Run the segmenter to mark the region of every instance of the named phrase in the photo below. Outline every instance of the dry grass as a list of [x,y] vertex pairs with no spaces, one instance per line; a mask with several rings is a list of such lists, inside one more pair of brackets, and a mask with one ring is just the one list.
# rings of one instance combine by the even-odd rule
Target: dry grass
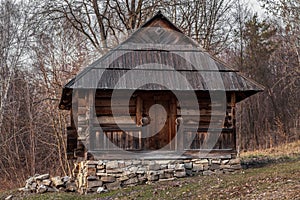
[[242,152],[241,154],[241,158],[255,157],[266,156],[271,158],[286,157],[291,157],[291,158],[300,156],[300,140],[298,140],[298,141],[290,143],[285,144],[277,147],[261,150],[252,151],[246,152]]

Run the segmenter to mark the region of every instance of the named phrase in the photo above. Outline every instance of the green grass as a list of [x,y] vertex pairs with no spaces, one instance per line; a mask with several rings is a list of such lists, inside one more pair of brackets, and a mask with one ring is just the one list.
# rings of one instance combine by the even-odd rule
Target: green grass
[[[16,199],[23,199],[32,200],[39,199],[44,200],[53,199],[57,200],[61,199],[74,200],[85,199],[89,200],[112,199],[139,199],[143,200],[154,199],[300,199],[300,160],[288,162],[268,165],[267,167],[243,170],[235,174],[229,175],[197,176],[165,182],[159,182],[149,185],[145,185],[125,188],[101,194],[94,194],[82,195],[71,193],[60,193],[32,194],[24,194],[17,192],[12,192]],[[7,192],[0,195],[0,200],[10,193]]]

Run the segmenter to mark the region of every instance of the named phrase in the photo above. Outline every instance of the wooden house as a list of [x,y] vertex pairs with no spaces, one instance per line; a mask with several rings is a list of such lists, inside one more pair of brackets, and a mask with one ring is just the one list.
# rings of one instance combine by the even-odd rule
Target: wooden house
[[70,110],[71,123],[67,131],[67,149],[70,159],[75,158],[79,160],[100,159],[161,159],[206,157],[223,158],[232,158],[236,156],[236,136],[235,113],[236,103],[262,90],[262,86],[243,76],[239,72],[208,53],[173,24],[162,14],[158,13],[130,36],[127,40],[84,69],[73,79],[64,86],[59,108],[65,110]]

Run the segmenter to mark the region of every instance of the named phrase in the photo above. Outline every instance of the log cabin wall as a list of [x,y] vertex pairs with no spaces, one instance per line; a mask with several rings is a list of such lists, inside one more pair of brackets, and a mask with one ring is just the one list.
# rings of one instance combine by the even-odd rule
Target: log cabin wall
[[[212,103],[208,93],[197,93],[199,110],[187,107],[181,108],[177,98],[170,92],[146,92],[140,91],[133,94],[129,101],[123,98],[122,93],[118,98],[113,110],[111,108],[111,91],[99,91],[95,92],[82,91],[74,94],[78,100],[73,102],[71,118],[71,125],[69,128],[69,150],[75,150],[75,157],[83,157],[86,150],[98,151],[115,150],[128,150],[133,151],[158,149],[163,147],[167,150],[174,151],[191,151],[195,150],[208,151],[206,142],[213,136],[218,137],[213,148],[213,153],[226,154],[234,154],[236,149],[235,116],[235,93],[227,93],[227,100],[226,111],[219,109],[223,106],[217,102]],[[143,125],[142,120],[145,116],[149,116],[149,108],[155,104],[161,104],[167,112],[167,121],[162,131],[155,135],[151,133],[151,129],[147,125]],[[180,118],[184,119],[182,125],[176,124],[176,120]],[[189,99],[185,99],[185,104],[189,104]],[[212,106],[215,106],[214,114],[212,112]],[[78,127],[76,133],[75,123]],[[73,120],[73,115],[78,117]],[[76,139],[78,144],[73,144]],[[159,116],[160,112],[154,114]],[[83,144],[89,148],[85,149]],[[182,126],[181,132],[180,134],[180,126]],[[147,134],[152,136],[147,138]],[[171,142],[174,138],[175,142]]]

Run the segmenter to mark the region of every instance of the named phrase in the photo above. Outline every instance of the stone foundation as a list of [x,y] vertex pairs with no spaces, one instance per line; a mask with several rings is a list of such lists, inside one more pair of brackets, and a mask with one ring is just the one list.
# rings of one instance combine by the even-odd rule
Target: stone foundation
[[76,179],[77,188],[80,193],[101,192],[107,190],[112,190],[126,186],[142,184],[149,182],[172,180],[179,178],[196,175],[196,174],[209,175],[216,174],[231,173],[241,169],[240,160],[238,159],[191,159],[187,160],[110,160],[88,161],[83,161],[76,164],[74,169],[73,174]]

